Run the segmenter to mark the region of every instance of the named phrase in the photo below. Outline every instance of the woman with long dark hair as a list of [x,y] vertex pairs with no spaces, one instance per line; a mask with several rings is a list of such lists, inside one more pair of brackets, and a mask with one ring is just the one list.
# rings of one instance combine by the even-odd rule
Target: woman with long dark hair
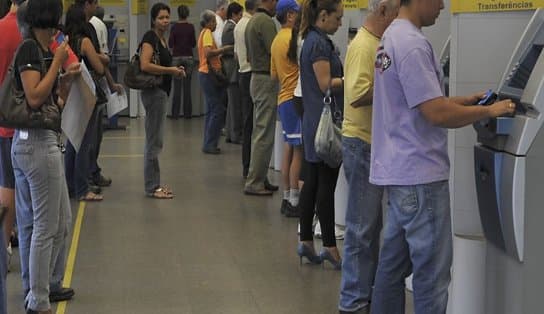
[[[141,45],[140,62],[141,70],[148,73],[162,76],[162,84],[154,88],[143,90],[141,94],[142,102],[146,112],[145,121],[145,133],[146,135],[144,157],[144,182],[146,195],[153,198],[164,199],[170,199],[174,197],[172,190],[165,186],[161,185],[159,161],[158,156],[161,151],[163,146],[164,126],[168,97],[171,87],[171,80],[172,76],[180,78],[185,77],[185,72],[183,67],[172,66],[172,58],[165,35],[170,25],[170,8],[165,4],[160,2],[153,5],[150,12],[151,22],[151,29],[144,34]],[[152,62],[154,54],[158,61],[158,65]]]
[[[78,152],[68,139],[65,156],[65,166],[69,192],[71,196],[81,201],[101,201],[103,196],[90,190],[89,179],[90,175],[89,171],[93,138],[98,131],[97,126],[99,117],[96,105],[90,118],[82,141]],[[69,38],[70,47],[73,49],[79,60],[84,62],[88,69],[96,75],[103,75],[105,72],[105,68],[91,40],[92,37],[83,7],[80,5],[75,4],[70,6],[66,14],[64,32]]]
[[[343,69],[339,55],[328,35],[334,34],[341,25],[341,21],[343,14],[343,6],[340,0],[307,0],[303,6],[300,32],[304,41],[300,57],[300,73],[302,86],[303,104],[304,111],[302,129],[305,158],[307,165],[299,205],[301,210],[300,225],[300,240],[298,251],[300,258],[305,257],[313,263],[328,261],[336,269],[341,269],[341,259],[336,243],[334,225],[334,193],[340,167],[332,168],[317,156],[314,141],[323,106],[323,99],[329,89],[333,100],[332,111],[341,111],[343,107]],[[315,209],[322,229],[323,243],[323,248],[318,256],[315,252],[313,241],[312,223]]]
[[[28,289],[25,296],[25,313],[51,313],[50,300],[50,284],[52,268],[56,263],[59,252],[68,233],[67,229],[70,212],[70,206],[61,157],[60,122],[55,128],[17,129],[14,136],[12,151],[12,159],[16,182],[16,207],[19,235],[19,245],[23,281],[28,280]],[[56,119],[60,120],[60,113],[66,99],[72,77],[79,72],[79,64],[73,64],[68,70],[68,74],[59,77],[59,72],[68,56],[69,45],[65,40],[53,53],[49,47],[62,15],[62,4],[60,0],[28,0],[26,18],[29,30],[15,57],[14,66],[16,88],[23,91],[28,105],[35,110],[43,106],[58,107]]]

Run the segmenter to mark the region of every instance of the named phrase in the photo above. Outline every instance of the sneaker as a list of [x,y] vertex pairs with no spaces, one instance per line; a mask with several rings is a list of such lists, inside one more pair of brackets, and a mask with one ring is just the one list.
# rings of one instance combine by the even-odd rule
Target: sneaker
[[287,201],[289,200],[283,199],[281,205],[280,211],[282,215],[284,215],[286,211],[286,208],[289,202]]
[[298,206],[294,206],[287,202],[287,204],[285,208],[285,216],[289,218],[296,218],[300,217],[300,212]]

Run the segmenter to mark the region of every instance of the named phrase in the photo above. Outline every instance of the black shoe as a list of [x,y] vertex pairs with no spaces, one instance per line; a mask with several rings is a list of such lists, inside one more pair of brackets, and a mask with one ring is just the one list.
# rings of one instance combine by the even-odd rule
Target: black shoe
[[287,202],[287,206],[285,208],[285,216],[289,218],[296,218],[300,217],[300,212],[298,206],[294,206]]
[[49,295],[49,298],[50,302],[58,302],[70,300],[75,294],[74,290],[71,288],[61,288],[60,290],[56,291],[51,291]]
[[90,191],[96,194],[100,194],[102,191],[102,190],[99,186],[91,184],[89,184],[89,191]]
[[107,187],[111,185],[112,183],[112,179],[107,177],[104,177],[101,173],[98,178],[93,180],[94,184],[100,187]]
[[339,310],[339,314],[369,314],[370,309],[369,306],[367,306],[365,307],[360,309],[353,312],[347,311]]
[[243,178],[246,179],[247,179],[249,171],[249,169],[245,168],[243,170]]
[[270,196],[274,193],[271,191],[266,189],[258,190],[256,190],[247,188],[245,189],[244,190],[244,194],[248,195],[259,196]]
[[221,153],[221,149],[217,148],[213,148],[211,149],[202,149],[202,152],[206,154],[212,154],[216,155]]
[[264,188],[269,191],[276,191],[280,188],[276,185],[274,185],[268,182],[268,181],[267,179],[264,183]]
[[289,202],[288,200],[284,199],[283,198],[281,205],[280,211],[282,215],[284,215],[286,211],[286,207],[288,206]]

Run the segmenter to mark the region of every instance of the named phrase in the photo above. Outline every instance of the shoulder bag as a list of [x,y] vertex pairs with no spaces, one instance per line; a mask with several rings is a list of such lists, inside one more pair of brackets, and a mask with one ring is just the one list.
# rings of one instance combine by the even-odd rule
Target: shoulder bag
[[[20,48],[24,43],[34,39],[26,39],[19,47],[8,70],[6,77],[0,88],[0,126],[9,128],[22,129],[34,128],[39,129],[48,129],[56,131],[60,131],[61,125],[61,109],[53,99],[53,90],[46,100],[43,105],[36,109],[30,107],[25,96],[24,90],[18,88],[15,73],[15,60]],[[44,77],[47,71],[41,49],[38,49],[41,62],[40,66],[41,78]]]
[[[124,76],[124,82],[126,86],[132,89],[142,90],[147,89],[151,89],[161,85],[163,81],[162,75],[156,75],[145,72],[141,70],[140,63],[140,53],[143,43],[140,44],[135,54],[130,61]],[[159,55],[158,48],[156,42],[154,51],[151,62],[155,64],[160,64],[159,59]]]
[[342,114],[334,111],[334,116],[331,108],[332,100],[330,86],[323,100],[323,108],[314,141],[315,150],[318,157],[323,160],[326,164],[332,168],[338,168],[342,162],[342,138],[341,129],[335,122],[336,119],[341,120],[338,116]]

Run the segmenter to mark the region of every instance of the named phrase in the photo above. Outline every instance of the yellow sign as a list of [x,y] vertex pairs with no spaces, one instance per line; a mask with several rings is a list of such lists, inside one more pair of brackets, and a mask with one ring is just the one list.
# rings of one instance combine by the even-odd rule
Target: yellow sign
[[368,0],[343,0],[344,10],[355,10],[364,9],[368,7]]
[[104,6],[102,7],[109,6],[125,6],[126,4],[126,0],[99,0],[99,5]]
[[451,13],[473,13],[486,12],[509,11],[532,10],[540,8],[544,8],[544,0],[451,0]]
[[170,3],[170,4],[172,8],[176,8],[181,5],[185,5],[189,7],[195,5],[196,1],[197,0],[171,0]]
[[132,0],[131,3],[132,8],[131,11],[133,15],[143,15],[147,14],[148,10],[148,1],[146,0]]

